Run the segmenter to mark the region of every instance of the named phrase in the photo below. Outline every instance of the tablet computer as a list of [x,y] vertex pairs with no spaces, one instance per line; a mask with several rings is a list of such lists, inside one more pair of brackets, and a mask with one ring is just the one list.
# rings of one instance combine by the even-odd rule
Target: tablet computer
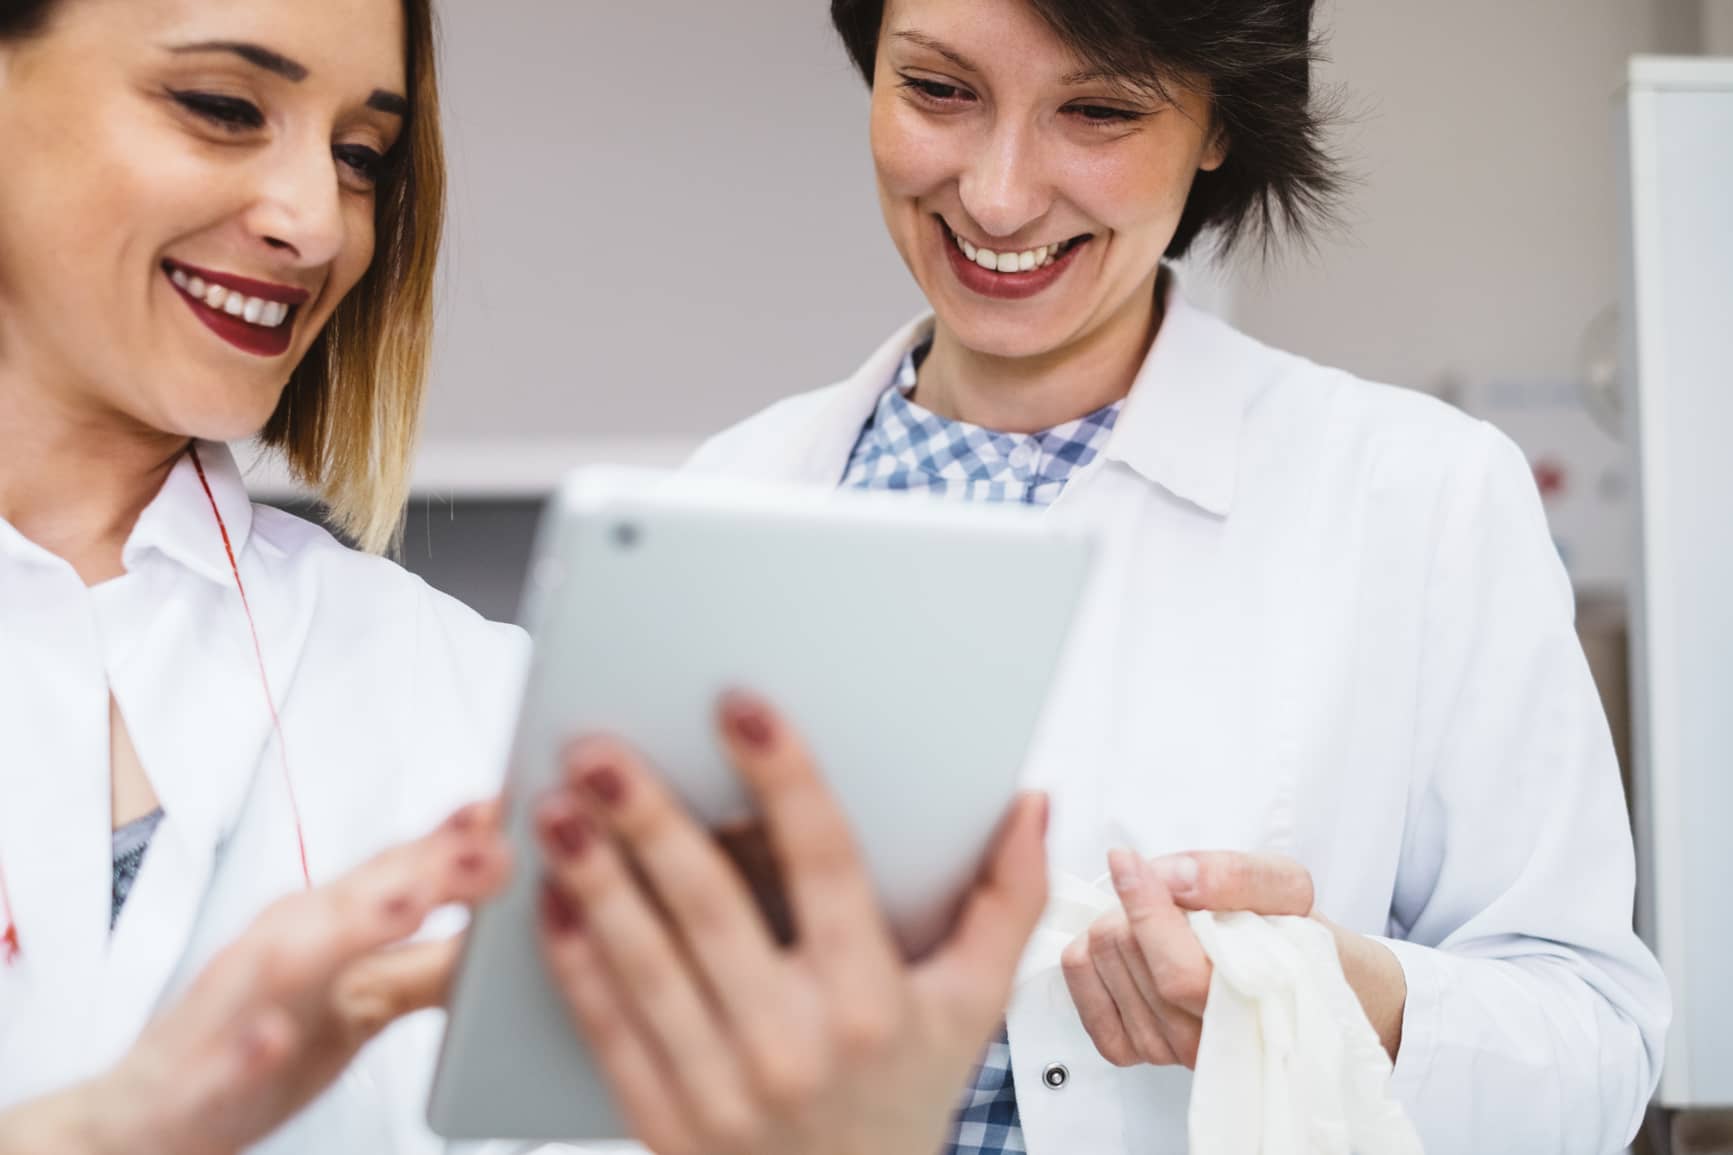
[[941,939],[1012,798],[1089,569],[1090,537],[1023,506],[970,506],[907,495],[774,487],[623,469],[585,469],[571,476],[546,511],[532,562],[523,615],[535,645],[507,773],[508,829],[520,866],[506,892],[476,912],[457,979],[430,1107],[432,1129],[451,1139],[602,1140],[626,1134],[606,1088],[542,965],[535,929],[539,855],[530,818],[533,800],[556,780],[559,752],[575,736],[608,731],[635,745],[701,819],[717,826],[750,814],[748,796],[725,760],[713,730],[718,696],[734,687],[763,695],[801,732],[848,818],[890,924],[911,955]]

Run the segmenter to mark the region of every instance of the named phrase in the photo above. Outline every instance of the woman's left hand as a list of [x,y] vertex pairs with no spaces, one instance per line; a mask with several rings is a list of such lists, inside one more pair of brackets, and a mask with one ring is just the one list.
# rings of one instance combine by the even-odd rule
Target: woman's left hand
[[1398,960],[1384,945],[1334,925],[1313,911],[1314,891],[1309,872],[1298,863],[1282,857],[1232,852],[1197,852],[1147,860],[1126,851],[1114,850],[1108,859],[1122,908],[1104,915],[1067,947],[1062,956],[1063,972],[1082,1021],[1099,1052],[1114,1065],[1195,1065],[1213,968],[1188,921],[1187,911],[1247,911],[1261,915],[1312,917],[1333,931],[1346,977],[1393,1060],[1399,1047],[1406,983]]

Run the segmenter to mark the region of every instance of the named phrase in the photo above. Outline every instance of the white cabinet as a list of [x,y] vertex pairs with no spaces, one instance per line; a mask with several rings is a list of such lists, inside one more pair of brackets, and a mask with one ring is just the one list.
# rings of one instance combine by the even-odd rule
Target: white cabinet
[[1643,883],[1639,922],[1659,953],[1673,989],[1676,1012],[1659,1099],[1668,1107],[1733,1106],[1733,60],[1636,58],[1618,117],[1626,205],[1624,381],[1636,460],[1639,547],[1637,579],[1631,587],[1635,785]]

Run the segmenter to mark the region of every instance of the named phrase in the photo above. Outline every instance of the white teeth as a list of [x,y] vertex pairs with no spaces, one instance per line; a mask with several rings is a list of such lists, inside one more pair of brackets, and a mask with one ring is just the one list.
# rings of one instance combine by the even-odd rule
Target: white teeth
[[1052,244],[1025,251],[1001,253],[977,247],[966,239],[953,233],[953,239],[966,259],[986,269],[1002,273],[1025,272],[1052,264],[1061,253],[1063,243]]
[[169,274],[172,282],[186,294],[205,303],[208,307],[242,319],[251,324],[266,328],[274,328],[286,321],[292,307],[285,303],[246,295],[214,283],[208,284],[200,277],[175,267]]

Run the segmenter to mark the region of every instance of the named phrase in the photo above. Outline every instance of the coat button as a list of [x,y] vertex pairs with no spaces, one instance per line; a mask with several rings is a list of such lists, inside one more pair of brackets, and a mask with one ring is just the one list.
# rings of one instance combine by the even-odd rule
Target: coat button
[[1065,1065],[1058,1063],[1053,1063],[1046,1066],[1042,1073],[1042,1079],[1047,1088],[1055,1090],[1062,1089],[1069,1080],[1069,1072]]

